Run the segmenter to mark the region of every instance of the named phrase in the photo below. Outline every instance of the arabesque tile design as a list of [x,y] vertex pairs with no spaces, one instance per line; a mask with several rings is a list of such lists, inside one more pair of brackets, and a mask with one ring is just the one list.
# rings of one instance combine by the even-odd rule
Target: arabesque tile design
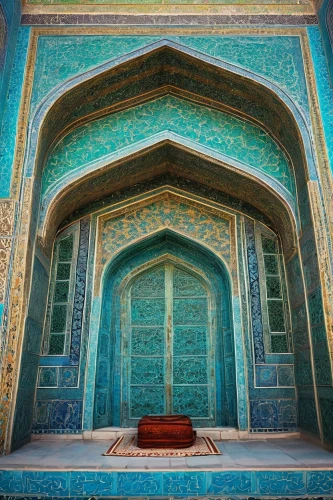
[[112,161],[112,155],[124,148],[133,147],[138,143],[146,141],[158,141],[163,139],[166,132],[174,136],[176,143],[179,136],[241,162],[261,170],[281,183],[285,188],[294,194],[294,180],[286,157],[283,152],[264,130],[232,116],[170,96],[166,96],[124,111],[119,112],[89,123],[72,131],[55,146],[49,157],[43,173],[42,189],[44,194],[56,184],[64,180],[68,172],[81,169],[84,171],[92,163]]

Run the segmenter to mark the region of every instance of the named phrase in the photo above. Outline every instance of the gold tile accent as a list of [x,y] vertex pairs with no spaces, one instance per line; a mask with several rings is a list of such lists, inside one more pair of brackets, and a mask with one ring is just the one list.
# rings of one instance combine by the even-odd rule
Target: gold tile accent
[[7,273],[12,241],[10,238],[0,238],[0,303],[4,303],[5,290],[7,279]]
[[29,177],[25,182],[21,212],[20,228],[16,243],[13,268],[11,280],[8,323],[8,327],[3,340],[3,356],[1,370],[0,395],[0,453],[9,452],[11,431],[11,427],[13,424],[13,410],[15,406],[19,364],[21,346],[23,338],[24,325],[28,299],[28,293],[31,275],[30,271],[31,255],[31,251],[28,247],[30,222],[31,218],[31,205],[33,180]]
[[163,3],[139,4],[138,2],[130,4],[123,3],[119,4],[89,5],[85,4],[64,4],[42,5],[25,3],[23,7],[23,14],[31,15],[60,14],[70,15],[71,14],[90,14],[137,15],[171,15],[175,16],[180,15],[232,15],[314,15],[316,11],[312,2],[310,1],[299,3],[292,1],[286,4],[263,3],[259,1],[251,4],[242,4],[239,2],[232,4],[215,3],[213,2],[203,4],[187,3]]
[[333,277],[328,246],[327,232],[325,226],[325,221],[319,189],[318,182],[314,181],[309,181],[308,186],[309,195],[314,226],[320,277],[322,289],[322,293],[324,313],[327,335],[331,361],[331,366],[333,366]]
[[14,202],[12,201],[0,201],[0,236],[11,236],[13,232],[14,212]]

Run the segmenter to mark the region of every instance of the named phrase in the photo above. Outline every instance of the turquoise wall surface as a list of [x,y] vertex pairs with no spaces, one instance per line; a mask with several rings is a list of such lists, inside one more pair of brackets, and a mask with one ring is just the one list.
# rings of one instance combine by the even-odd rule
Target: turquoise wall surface
[[0,47],[0,125],[1,127],[9,83],[12,69],[18,32],[20,23],[21,11],[21,4],[20,0],[0,0],[0,30],[3,34],[3,43]]
[[13,52],[13,62],[11,70],[7,73],[5,81],[7,81],[7,97],[3,102],[3,121],[0,139],[0,198],[5,198],[10,196],[10,189],[18,125],[18,118],[20,106],[27,56],[30,33],[30,28],[24,28],[20,27],[17,32],[17,41],[13,37],[11,48]]
[[324,0],[319,11],[318,16],[319,24],[324,47],[330,74],[332,85],[333,83],[333,0]]
[[[44,194],[59,182],[66,184],[68,176],[78,169],[94,167],[94,162],[113,152],[168,131],[236,159],[240,164],[244,160],[255,169],[265,172],[294,194],[295,190],[293,174],[285,154],[274,139],[263,128],[225,113],[171,96],[166,96],[97,120],[76,129],[63,138],[50,155],[43,177]],[[302,255],[296,255],[287,268],[288,276],[298,275],[301,262],[306,270],[306,289],[296,280],[290,282],[295,291],[291,305],[298,348],[296,354],[297,360],[296,381],[299,386],[301,427],[308,432],[318,436],[318,423],[316,419],[309,339],[304,337],[305,293],[310,303],[311,324],[315,355],[316,376],[322,388],[321,395],[327,441],[331,442],[333,437],[328,424],[333,408],[332,389],[329,385],[330,365],[327,355],[319,278],[310,213],[302,214],[310,223],[305,225],[301,249]],[[309,127],[310,121],[307,88],[304,74],[302,50],[297,36],[229,36],[172,36],[167,39],[207,55],[219,61],[224,61],[264,78],[268,86],[276,85],[291,97]],[[117,58],[162,39],[158,36],[47,36],[39,38],[30,112],[30,118],[52,90],[61,94],[62,86],[69,80],[110,60],[110,54]],[[252,430],[259,432],[263,429],[294,430],[297,425],[297,415],[292,354],[252,353],[259,344],[260,325],[258,321],[255,327],[256,340],[253,348],[250,328],[245,339],[249,381],[247,389],[250,401],[250,414]],[[74,355],[80,339],[78,335],[74,338],[73,353],[60,361],[44,356],[40,359],[40,384],[35,412],[35,432],[81,432],[84,397],[84,381],[89,332],[87,326],[82,335],[84,341],[80,356]],[[9,197],[23,80],[25,71],[30,35],[30,27],[15,27],[11,34],[12,44],[7,53],[1,89],[9,88],[8,99],[3,107],[4,125],[0,141],[0,197]],[[14,438],[17,446],[29,438],[30,422],[21,420],[23,415],[32,415],[32,403],[37,375],[36,368],[42,332],[45,303],[37,294],[42,291],[44,300],[46,295],[47,272],[37,257],[34,262],[34,283],[32,300],[26,326],[26,340],[23,347],[23,362],[18,397],[18,410]],[[318,27],[307,28],[315,72],[320,108],[331,166],[333,165],[333,100],[323,42]],[[242,272],[250,277],[259,274],[255,246],[247,256],[253,263]],[[253,242],[253,229],[249,223],[246,235],[247,249]],[[77,289],[86,278],[86,266],[77,277]],[[81,246],[82,252],[88,255],[88,236]],[[91,311],[89,303],[85,311],[88,326]],[[257,314],[260,300],[257,293],[257,305],[252,310],[253,316]],[[80,297],[83,301],[92,299],[83,291]],[[246,323],[246,317],[236,317],[236,323]],[[243,408],[242,422],[247,422],[246,408]],[[36,344],[29,343],[29,331]],[[244,255],[237,256],[241,266]],[[312,243],[312,254],[306,253]],[[246,297],[241,297],[246,308]],[[98,324],[98,317],[91,322]],[[16,51],[14,41],[17,33]],[[42,281],[44,288],[38,286]]]

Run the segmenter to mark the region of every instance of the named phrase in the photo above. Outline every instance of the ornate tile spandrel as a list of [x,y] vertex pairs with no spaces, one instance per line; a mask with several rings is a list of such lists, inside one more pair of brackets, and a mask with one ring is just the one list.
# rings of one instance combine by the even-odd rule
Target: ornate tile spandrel
[[[201,29],[200,36],[191,36],[190,30],[186,30],[186,36],[180,36],[185,30],[179,31],[176,36],[171,36],[168,32],[168,39],[177,42],[190,48],[255,72],[282,86],[286,90],[306,109],[306,86],[302,64],[302,55],[298,37],[290,36],[290,31],[282,37],[267,36],[267,29],[250,29],[242,28],[241,37],[239,31],[230,37],[231,28],[220,28],[217,33],[225,36],[211,37],[211,28],[208,33]],[[108,62],[111,53],[120,56],[140,49],[157,41],[161,38],[160,33],[156,30],[154,37],[152,29],[147,30],[141,27],[140,37],[126,36],[118,28],[116,36],[110,36],[116,33],[110,29],[102,32],[100,28],[82,30],[73,28],[67,29],[70,38],[59,36],[44,36],[39,42],[32,100],[33,108],[58,84],[96,66]],[[269,35],[274,35],[277,30],[270,30]]]
[[10,201],[0,201],[0,236],[2,236],[6,237],[11,236],[13,232],[14,212],[14,202]]
[[114,212],[105,215],[100,219],[99,224],[96,266],[95,293],[98,291],[103,267],[120,249],[125,247],[129,244],[162,230],[168,229],[191,238],[208,247],[223,258],[231,271],[234,285],[237,291],[236,260],[231,257],[234,252],[235,244],[231,236],[231,227],[234,223],[232,216],[217,209],[187,198],[179,196],[168,191],[154,197],[130,205]]
[[0,303],[4,301],[6,283],[7,279],[7,270],[10,256],[11,246],[12,242],[11,239],[5,238],[0,238]]

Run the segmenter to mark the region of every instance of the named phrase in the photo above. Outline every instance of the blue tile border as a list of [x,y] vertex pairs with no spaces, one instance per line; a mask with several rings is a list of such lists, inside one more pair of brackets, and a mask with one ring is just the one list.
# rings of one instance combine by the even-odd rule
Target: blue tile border
[[307,495],[328,497],[333,495],[333,470],[282,470],[225,470],[213,472],[209,471],[185,470],[171,471],[117,471],[58,471],[4,470],[0,471],[0,493],[4,495],[33,495],[39,498],[55,497],[68,498],[79,498],[96,496],[103,497],[139,497],[149,498],[160,497],[191,498],[196,497],[201,498],[205,495],[212,497],[218,496],[247,499],[252,496],[263,498],[299,497]]
[[259,280],[259,275],[257,255],[255,245],[254,225],[252,221],[245,219],[245,228],[247,247],[247,259],[250,290],[250,297],[253,341],[254,345],[255,361],[257,364],[261,363],[265,363],[265,358],[264,339],[262,317],[260,293]]
[[86,288],[86,281],[87,265],[89,241],[90,225],[90,217],[86,217],[80,221],[80,233],[79,248],[76,269],[76,279],[74,299],[72,321],[71,337],[70,354],[69,359],[70,365],[78,365],[80,357],[81,339],[83,316],[85,302]]

